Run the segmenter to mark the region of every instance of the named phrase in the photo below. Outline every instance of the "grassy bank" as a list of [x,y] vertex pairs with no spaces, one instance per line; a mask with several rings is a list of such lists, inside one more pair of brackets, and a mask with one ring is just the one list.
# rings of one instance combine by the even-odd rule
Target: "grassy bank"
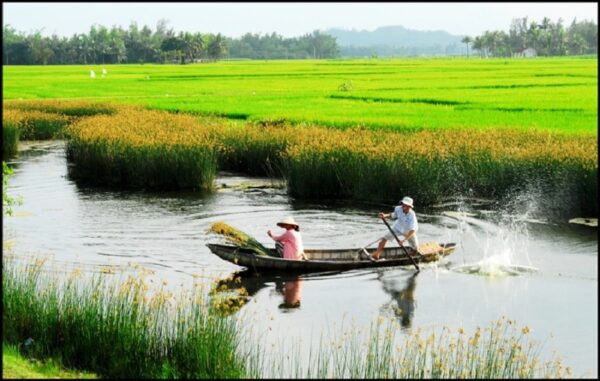
[[76,271],[67,280],[43,271],[43,262],[31,263],[24,268],[14,265],[10,256],[3,255],[3,344],[26,347],[29,356],[37,358],[59,358],[67,368],[90,370],[102,377],[135,378],[237,378],[246,374],[243,362],[245,356],[237,352],[236,329],[234,321],[218,318],[203,302],[202,292],[175,296],[162,289],[154,290],[148,288],[143,276],[132,276],[116,282],[106,276],[96,275],[92,280],[82,281]]
[[50,379],[54,378],[61,379],[92,379],[99,378],[95,375],[87,372],[76,371],[65,369],[59,364],[52,360],[44,361],[40,361],[28,359],[22,356],[16,347],[7,345],[3,345],[3,357],[2,361],[3,365],[2,376],[3,379]]

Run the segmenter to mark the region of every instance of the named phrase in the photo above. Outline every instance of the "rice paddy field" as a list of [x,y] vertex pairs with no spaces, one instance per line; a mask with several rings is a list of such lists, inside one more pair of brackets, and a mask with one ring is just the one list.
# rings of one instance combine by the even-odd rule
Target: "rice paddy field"
[[524,131],[533,127],[570,134],[597,135],[597,58],[543,58],[531,60],[475,59],[336,60],[314,61],[250,61],[187,65],[108,65],[106,77],[89,78],[90,69],[100,72],[102,66],[3,66],[3,99],[70,99],[142,104],[149,107],[168,110],[220,115],[232,118],[267,121],[286,121],[336,127],[386,128],[396,130],[508,127]]

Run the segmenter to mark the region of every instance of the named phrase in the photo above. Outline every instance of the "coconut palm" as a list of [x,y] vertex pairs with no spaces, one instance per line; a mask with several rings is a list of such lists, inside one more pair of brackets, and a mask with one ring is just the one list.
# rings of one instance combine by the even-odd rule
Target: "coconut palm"
[[464,36],[464,37],[461,41],[461,42],[466,44],[467,48],[467,57],[469,57],[469,44],[474,41],[473,40],[470,36]]

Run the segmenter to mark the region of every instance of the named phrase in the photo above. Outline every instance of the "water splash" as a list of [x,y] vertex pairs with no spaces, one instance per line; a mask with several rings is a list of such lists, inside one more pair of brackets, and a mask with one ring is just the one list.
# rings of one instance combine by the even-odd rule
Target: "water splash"
[[538,271],[531,264],[528,253],[528,248],[530,241],[527,223],[527,218],[512,218],[515,216],[495,212],[491,214],[487,210],[483,213],[478,213],[472,207],[468,200],[464,199],[457,204],[457,210],[441,212],[443,215],[456,220],[460,238],[458,244],[465,253],[465,263],[451,268],[451,270],[464,273],[493,277],[510,276],[515,276]]

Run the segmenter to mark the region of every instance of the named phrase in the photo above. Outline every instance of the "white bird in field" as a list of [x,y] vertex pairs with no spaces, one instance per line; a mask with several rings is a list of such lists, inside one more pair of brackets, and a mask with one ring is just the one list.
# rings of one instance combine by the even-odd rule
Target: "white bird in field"
[[96,76],[94,70],[90,70],[90,76],[91,78],[95,78]]
[[105,77],[107,74],[107,72],[105,68],[102,68],[102,77]]

